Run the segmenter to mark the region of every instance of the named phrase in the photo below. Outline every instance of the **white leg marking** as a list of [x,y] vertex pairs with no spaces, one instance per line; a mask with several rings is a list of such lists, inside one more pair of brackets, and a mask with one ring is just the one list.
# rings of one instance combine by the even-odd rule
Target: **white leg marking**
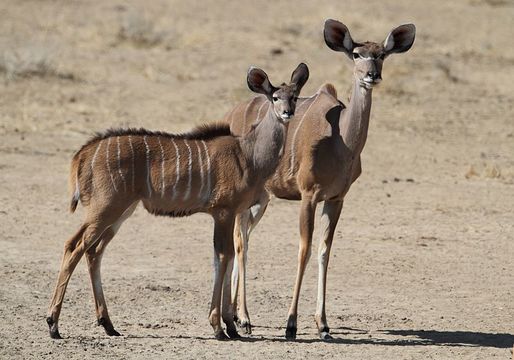
[[214,281],[218,278],[220,263],[218,257],[216,253],[216,250],[214,250],[214,259],[213,263],[214,271]]
[[111,171],[110,164],[109,153],[109,149],[112,137],[109,137],[106,149],[106,163],[107,167],[111,180],[114,189],[117,193],[117,188],[115,182],[114,177]]
[[321,315],[323,311],[324,304],[324,300],[323,295],[325,292],[325,284],[323,280],[325,272],[325,270],[328,265],[328,253],[326,243],[330,229],[330,221],[329,217],[327,213],[322,213],[320,221],[321,225],[322,233],[322,237],[320,240],[318,254],[318,280],[317,299],[317,303],[316,314]]
[[147,136],[144,136],[143,139],[145,144],[146,150],[146,163],[147,177],[147,181],[146,179],[147,184],[148,196],[152,196],[151,177],[150,157],[150,149],[147,140]]
[[164,169],[165,171],[164,162],[164,150],[161,141],[160,137],[158,137],[159,147],[160,145],[161,157],[161,197],[164,197],[165,189],[165,174]]
[[124,190],[126,193],[127,189],[125,179],[125,178],[121,169],[121,158],[120,141],[119,137],[120,136],[116,137],[117,141],[117,153],[118,167],[118,171],[121,179],[122,179],[124,187]]
[[172,199],[175,199],[177,194],[177,186],[180,179],[180,154],[179,149],[173,138],[171,138],[172,143],[175,149],[176,159],[176,176],[175,181],[173,187],[173,194]]
[[[239,273],[238,260],[237,254],[235,254],[233,264],[232,273],[231,284],[232,282],[231,291],[231,298],[232,304],[236,304],[237,302],[237,298],[239,282],[238,271]],[[232,310],[236,311],[238,309],[236,308]]]
[[205,152],[207,167],[207,185],[205,194],[205,198],[204,202],[208,202],[210,200],[211,194],[211,162],[209,153],[208,148],[205,141],[201,140],[202,144],[204,148]]
[[328,259],[327,252],[327,248],[324,242],[319,245],[320,246],[318,256],[318,288],[317,305],[316,314],[321,315],[322,313],[324,302],[323,300],[324,288],[325,285],[323,281],[325,269],[327,265]]
[[187,200],[189,197],[191,192],[192,178],[192,151],[190,146],[187,140],[185,139],[184,138],[184,142],[188,150],[189,157],[188,158],[188,181],[186,191],[184,195],[184,200]]
[[200,147],[197,140],[195,143],[198,153],[199,165],[200,173],[201,185],[199,190],[198,197],[200,199],[202,199],[202,195],[204,186],[204,177],[203,162],[202,155]]
[[131,137],[130,135],[128,136],[130,151],[131,149],[131,157],[132,173],[131,184],[132,190],[134,193],[135,189],[135,155]]
[[[315,102],[316,102],[317,98],[315,98],[309,106],[302,116],[300,120],[293,136],[291,147],[291,153],[290,170],[290,174],[294,174],[295,158],[295,147],[297,135],[306,115]],[[303,105],[307,102],[303,102],[305,103],[301,105]]]

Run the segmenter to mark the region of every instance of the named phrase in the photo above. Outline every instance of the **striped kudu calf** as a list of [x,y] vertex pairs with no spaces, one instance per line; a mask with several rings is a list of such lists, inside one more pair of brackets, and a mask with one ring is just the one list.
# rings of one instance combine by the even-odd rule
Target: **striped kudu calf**
[[[316,320],[320,338],[331,339],[326,319],[325,304],[326,282],[329,257],[334,233],[343,205],[343,200],[351,185],[361,174],[360,155],[366,142],[372,97],[372,88],[381,81],[381,72],[384,59],[392,53],[401,53],[411,49],[415,36],[415,26],[411,24],[402,25],[392,30],[382,43],[365,42],[359,43],[353,41],[346,26],[336,20],[326,20],[324,28],[325,43],[333,50],[342,52],[354,61],[353,88],[347,109],[338,99],[335,88],[330,84],[325,84],[313,96],[299,99],[295,119],[291,121],[285,147],[285,152],[275,173],[266,184],[266,189],[280,199],[301,200],[300,225],[300,240],[297,273],[292,302],[289,311],[285,338],[292,339],[296,338],[298,298],[306,265],[310,257],[315,211],[318,202],[324,201],[321,219],[322,233],[318,254],[319,268]],[[258,204],[236,218],[235,237],[237,255],[234,264],[232,291],[233,306],[240,325],[250,334],[251,328],[245,297],[245,266],[249,235],[262,216],[269,201],[269,196],[265,193]],[[235,134],[245,133],[250,125],[260,112],[267,110],[268,104],[258,97],[239,105],[226,115],[225,119]]]
[[[280,159],[287,130],[287,122],[294,113],[296,100],[309,75],[307,66],[301,63],[292,74],[290,85],[283,84],[277,88],[271,85],[265,72],[251,67],[246,80],[251,90],[265,95],[262,99],[272,104],[242,137],[232,136],[228,125],[204,125],[186,134],[176,135],[160,132],[152,132],[142,129],[110,130],[91,139],[73,157],[70,176],[70,187],[73,193],[70,209],[73,213],[79,201],[85,208],[85,220],[76,233],[65,244],[62,262],[55,290],[49,308],[47,320],[51,338],[59,338],[58,321],[66,288],[73,271],[83,254],[86,255],[98,320],[108,335],[119,336],[109,317],[101,284],[100,267],[103,252],[122,224],[132,213],[141,201],[146,210],[156,215],[185,216],[200,212],[209,213],[214,219],[214,251],[215,277],[209,319],[217,339],[228,338],[221,327],[220,314],[226,324],[228,335],[232,338],[239,337],[234,323],[230,298],[230,275],[234,253],[233,232],[235,215],[256,203],[264,189],[264,183],[275,171]],[[220,313],[222,290],[223,294],[223,307]]]

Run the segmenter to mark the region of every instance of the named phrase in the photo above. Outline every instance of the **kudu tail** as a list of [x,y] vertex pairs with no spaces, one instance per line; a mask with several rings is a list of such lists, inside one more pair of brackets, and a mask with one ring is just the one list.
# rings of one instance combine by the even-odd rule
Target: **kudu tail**
[[70,213],[74,213],[77,207],[80,197],[79,183],[78,178],[79,180],[79,175],[80,163],[79,156],[75,155],[73,158],[71,165],[70,173],[69,178],[69,191],[72,196],[70,203]]

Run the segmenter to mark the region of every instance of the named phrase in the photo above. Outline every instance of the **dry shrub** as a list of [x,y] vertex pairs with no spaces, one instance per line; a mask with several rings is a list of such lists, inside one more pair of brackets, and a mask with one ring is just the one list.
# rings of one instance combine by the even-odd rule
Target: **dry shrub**
[[51,51],[47,48],[37,45],[29,45],[18,48],[3,50],[0,57],[0,71],[4,73],[9,81],[18,77],[47,76],[57,75],[56,68],[51,55]]
[[162,32],[157,32],[154,27],[154,23],[149,19],[147,17],[137,13],[132,13],[123,18],[121,26],[118,35],[119,40],[123,41],[127,41],[139,47],[150,47],[158,45],[163,41],[164,35]]
[[56,77],[62,79],[75,80],[75,74],[59,72],[55,60],[55,51],[51,46],[47,46],[40,44],[28,44],[16,47],[8,47],[4,46],[0,51],[0,73],[4,73],[7,80],[10,81],[19,78],[42,77]]

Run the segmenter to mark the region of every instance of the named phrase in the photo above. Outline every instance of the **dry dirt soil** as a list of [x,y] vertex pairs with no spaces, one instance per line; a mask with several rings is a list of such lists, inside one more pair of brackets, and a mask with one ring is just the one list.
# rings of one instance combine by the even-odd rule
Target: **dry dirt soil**
[[[510,0],[415,1],[192,1],[28,1],[4,0],[0,2],[0,346],[1,359],[164,358],[256,358],[435,359],[510,359],[514,340],[514,244],[514,3]],[[410,21],[417,25],[417,40],[409,52],[386,59],[382,84],[375,90],[368,141],[363,153],[363,173],[347,196],[333,248],[328,285],[328,314],[334,342],[319,342],[314,321],[317,269],[315,256],[309,264],[300,301],[298,341],[284,342],[284,332],[296,269],[299,203],[274,199],[251,241],[249,255],[249,308],[255,328],[243,341],[215,342],[207,319],[212,283],[212,221],[206,214],[178,219],[152,217],[141,208],[127,221],[107,250],[103,263],[103,280],[111,317],[122,337],[109,339],[97,325],[85,262],[81,262],[71,280],[59,324],[64,341],[50,340],[44,318],[60,264],[63,242],[78,228],[82,213],[68,214],[67,180],[71,155],[95,132],[109,127],[130,126],[179,132],[206,121],[219,119],[236,104],[252,95],[245,87],[246,68],[253,63],[267,70],[271,79],[286,80],[300,60],[309,63],[312,75],[303,93],[309,96],[326,80],[335,84],[343,101],[347,101],[352,78],[350,61],[326,47],[320,34],[326,17],[344,21],[356,41],[381,41],[394,26]]]

